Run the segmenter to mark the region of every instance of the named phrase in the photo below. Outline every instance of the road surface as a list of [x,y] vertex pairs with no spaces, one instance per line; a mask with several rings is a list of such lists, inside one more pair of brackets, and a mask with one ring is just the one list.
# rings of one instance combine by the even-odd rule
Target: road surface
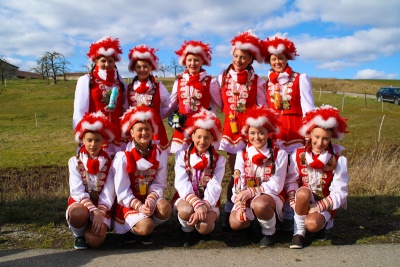
[[155,266],[216,266],[220,267],[229,266],[240,266],[244,267],[265,266],[375,266],[400,266],[400,244],[378,244],[376,245],[319,246],[311,246],[298,250],[277,247],[264,249],[234,248],[208,249],[193,249],[173,248],[153,250],[148,249],[144,250],[130,249],[86,250],[81,251],[60,249],[5,250],[0,250],[0,266],[54,266],[58,267],[67,266],[106,266],[115,267],[140,266],[144,267]]

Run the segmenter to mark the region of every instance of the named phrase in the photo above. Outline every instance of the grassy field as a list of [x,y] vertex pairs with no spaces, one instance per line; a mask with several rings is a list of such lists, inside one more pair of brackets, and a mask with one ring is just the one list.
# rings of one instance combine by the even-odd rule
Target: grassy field
[[[56,85],[47,85],[45,81],[35,80],[12,80],[7,82],[7,87],[2,87],[0,93],[0,168],[16,167],[21,168],[40,165],[49,165],[64,166],[74,150],[75,145],[73,137],[72,122],[73,104],[75,81],[60,82]],[[347,149],[370,147],[379,140],[383,142],[393,144],[399,141],[398,133],[400,128],[398,121],[400,113],[400,108],[390,103],[379,103],[374,99],[347,97],[343,98],[341,94],[320,93],[316,90],[315,95],[316,105],[327,104],[333,105],[342,111],[342,115],[349,118],[349,124],[350,134],[346,136],[342,143]],[[338,92],[339,87],[348,91],[363,93],[365,88],[374,88],[375,92],[382,85],[392,84],[400,86],[400,81],[370,81],[371,85],[364,81],[356,81],[327,79],[325,85],[322,79],[315,79],[316,87],[322,87],[324,91]],[[173,79],[162,79],[167,88],[171,90]],[[384,116],[382,127],[379,136],[379,132],[383,116]],[[371,89],[368,93],[373,93]]]
[[[72,247],[71,233],[66,226],[64,217],[67,199],[69,192],[67,162],[70,157],[74,155],[75,147],[72,125],[73,100],[76,81],[60,82],[56,85],[47,85],[46,81],[32,80],[12,80],[7,82],[7,87],[0,87],[0,248],[25,248],[38,247],[55,248]],[[312,79],[316,105],[329,104],[337,107],[348,120],[350,132],[341,143],[346,149],[343,154],[349,159],[350,190],[349,209],[339,211],[335,228],[330,234],[330,244],[342,244],[388,242],[400,242],[400,175],[399,168],[400,164],[399,131],[400,106],[389,103],[378,103],[376,99],[348,96],[337,92],[348,92],[374,94],[382,86],[391,85],[400,87],[400,81],[368,80]],[[238,239],[233,239],[217,227],[213,242],[208,242],[207,247],[234,246]],[[164,239],[170,235],[175,221],[171,218],[169,222],[158,229],[158,246],[175,246],[178,241],[174,241],[169,245]],[[173,190],[173,169],[170,163],[168,178],[169,188],[166,193],[167,199],[171,197]],[[282,235],[277,243],[286,246],[291,236]],[[107,247],[119,244],[119,239],[110,235]],[[161,79],[167,88],[171,90],[174,79]],[[256,238],[246,243],[240,242],[236,245],[251,245],[257,242]],[[224,189],[228,179],[224,179]],[[174,158],[169,157],[172,164]],[[227,170],[226,177],[231,174]],[[172,129],[167,127],[170,134]]]

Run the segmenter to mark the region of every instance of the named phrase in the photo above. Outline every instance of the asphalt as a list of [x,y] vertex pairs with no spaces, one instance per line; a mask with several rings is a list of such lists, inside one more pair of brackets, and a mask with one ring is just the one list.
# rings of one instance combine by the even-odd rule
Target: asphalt
[[366,245],[326,246],[311,246],[298,250],[277,247],[264,249],[244,248],[202,249],[187,249],[181,248],[150,250],[119,249],[105,250],[80,250],[52,249],[0,250],[0,266],[107,266],[119,267],[136,266],[214,266],[222,267],[227,266],[261,266],[400,266],[400,244],[383,244]]

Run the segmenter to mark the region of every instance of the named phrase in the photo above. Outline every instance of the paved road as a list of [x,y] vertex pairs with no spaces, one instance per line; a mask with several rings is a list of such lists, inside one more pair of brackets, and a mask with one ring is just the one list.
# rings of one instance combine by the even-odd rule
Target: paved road
[[[346,96],[359,97],[373,99],[377,99],[376,96],[376,95],[363,94],[359,93],[346,92],[334,91],[321,91],[322,94],[323,93],[335,93],[341,95],[345,94],[344,95]],[[320,93],[320,91],[315,91],[314,94],[317,95]]]
[[76,251],[72,250],[50,249],[18,250],[0,250],[0,266],[106,266],[118,267],[137,266],[216,266],[220,267],[231,266],[295,266],[400,266],[400,244],[380,244],[378,245],[321,246],[307,247],[301,250],[294,250],[286,248],[253,249],[245,248],[201,249],[185,249],[181,248],[152,250],[131,250],[125,249]]

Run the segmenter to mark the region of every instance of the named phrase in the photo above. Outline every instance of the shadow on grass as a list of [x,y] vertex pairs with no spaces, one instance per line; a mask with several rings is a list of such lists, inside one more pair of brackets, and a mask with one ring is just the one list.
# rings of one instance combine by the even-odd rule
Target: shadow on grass
[[[65,219],[66,200],[62,198],[26,201],[4,202],[0,205],[0,225],[1,229],[0,240],[0,248],[73,248],[72,234],[68,228]],[[328,231],[328,239],[332,245],[343,245],[369,243],[400,243],[400,197],[382,196],[375,197],[349,197],[347,210],[339,210],[336,216],[334,228]],[[122,235],[108,233],[107,237],[102,249],[132,248],[145,250],[152,249],[152,250],[182,246],[181,234],[175,218],[171,217],[167,222],[157,227],[154,234],[154,244],[150,246],[143,246],[140,241],[133,244],[127,245],[123,243]],[[221,226],[224,218],[223,209],[221,207],[222,213],[208,241],[198,243],[194,248],[254,247],[258,247],[258,243],[261,237],[259,227],[256,222],[252,228],[236,232],[229,232],[223,231]],[[276,246],[288,247],[292,234],[283,232],[276,232]],[[306,239],[306,246],[311,244],[311,239]],[[329,244],[324,241],[320,244]]]

